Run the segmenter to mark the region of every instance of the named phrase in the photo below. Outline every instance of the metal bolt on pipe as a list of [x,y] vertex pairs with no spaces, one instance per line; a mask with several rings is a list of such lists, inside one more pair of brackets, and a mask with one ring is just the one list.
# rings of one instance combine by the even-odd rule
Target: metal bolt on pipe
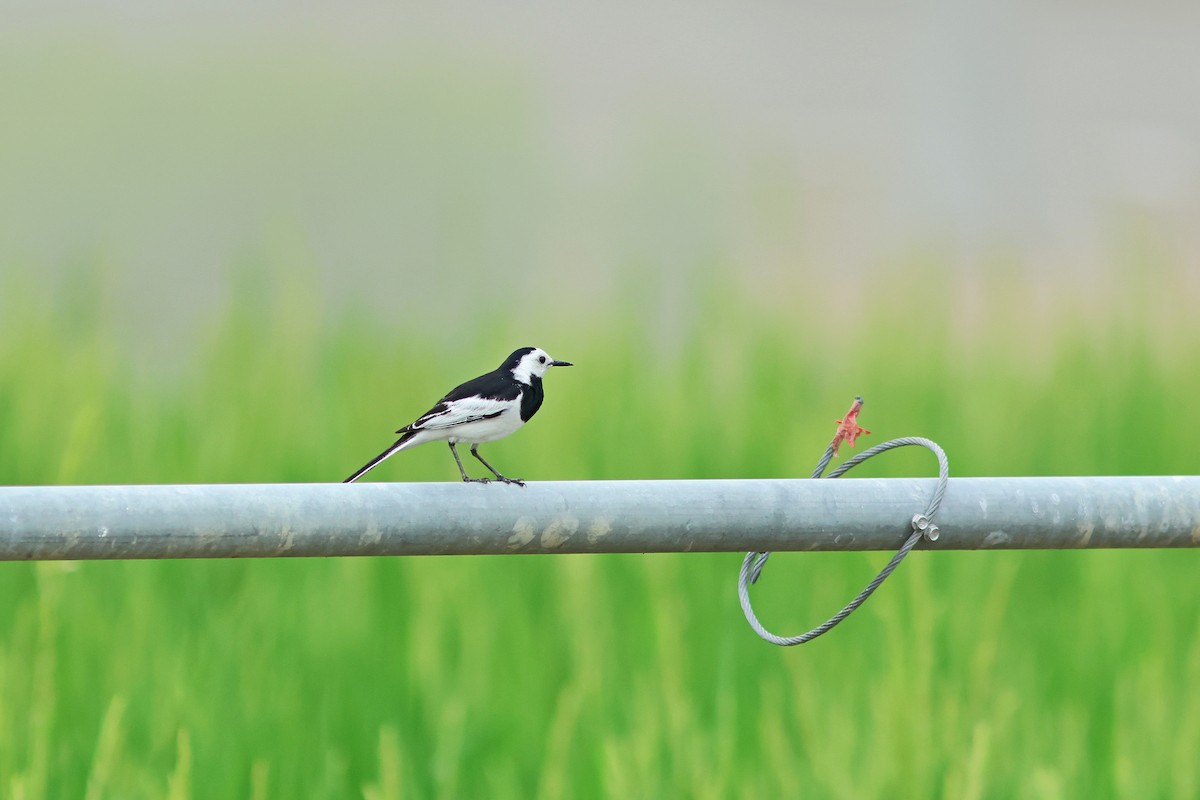
[[[526,487],[450,483],[274,484],[0,487],[0,560],[57,560],[549,553],[834,551],[896,549],[912,531],[912,520],[934,490],[935,479],[757,480],[532,482]],[[1167,477],[953,478],[938,516],[939,540],[918,546],[925,550],[1200,547],[1200,476]]]

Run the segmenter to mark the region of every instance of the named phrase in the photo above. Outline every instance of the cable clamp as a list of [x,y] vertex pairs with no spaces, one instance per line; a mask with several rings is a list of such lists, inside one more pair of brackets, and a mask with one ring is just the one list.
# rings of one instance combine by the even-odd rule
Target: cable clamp
[[922,534],[924,539],[931,542],[937,541],[940,533],[938,526],[931,521],[926,515],[919,513],[913,516],[912,521],[912,528],[914,532],[918,532]]

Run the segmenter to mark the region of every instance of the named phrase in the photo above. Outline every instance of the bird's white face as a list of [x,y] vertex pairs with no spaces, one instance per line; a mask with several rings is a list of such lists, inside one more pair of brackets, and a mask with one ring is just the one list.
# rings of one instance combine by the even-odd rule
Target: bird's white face
[[567,362],[556,361],[547,353],[539,348],[535,349],[523,356],[513,372],[514,377],[519,381],[527,384],[531,377],[541,378],[553,366],[570,366]]

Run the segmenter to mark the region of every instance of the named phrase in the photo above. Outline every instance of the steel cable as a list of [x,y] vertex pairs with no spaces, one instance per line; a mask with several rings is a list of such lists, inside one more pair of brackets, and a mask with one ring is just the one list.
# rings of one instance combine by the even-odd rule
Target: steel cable
[[[894,439],[866,450],[843,463],[826,477],[830,479],[839,477],[863,462],[883,452],[905,446],[920,446],[929,449],[938,459],[939,472],[935,489],[923,513],[915,514],[910,521],[911,533],[890,561],[860,593],[838,612],[818,626],[798,636],[782,637],[767,630],[759,621],[753,609],[749,595],[749,586],[757,581],[771,552],[750,552],[746,554],[739,572],[738,592],[740,602],[748,623],[762,639],[780,646],[792,646],[808,642],[829,631],[856,610],[890,575],[921,539],[936,541],[939,529],[932,521],[945,495],[949,477],[948,459],[943,449],[933,441],[920,437],[904,437]],[[813,473],[812,479],[821,478],[835,452],[837,439],[826,450]]]

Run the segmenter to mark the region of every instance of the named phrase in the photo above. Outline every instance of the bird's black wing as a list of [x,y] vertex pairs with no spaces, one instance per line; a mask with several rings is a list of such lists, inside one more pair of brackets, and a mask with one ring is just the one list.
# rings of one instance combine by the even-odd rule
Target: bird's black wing
[[396,433],[428,429],[442,429],[497,416],[511,407],[521,394],[521,386],[509,376],[498,372],[491,372],[460,385],[451,391],[431,409],[411,424],[400,429]]

